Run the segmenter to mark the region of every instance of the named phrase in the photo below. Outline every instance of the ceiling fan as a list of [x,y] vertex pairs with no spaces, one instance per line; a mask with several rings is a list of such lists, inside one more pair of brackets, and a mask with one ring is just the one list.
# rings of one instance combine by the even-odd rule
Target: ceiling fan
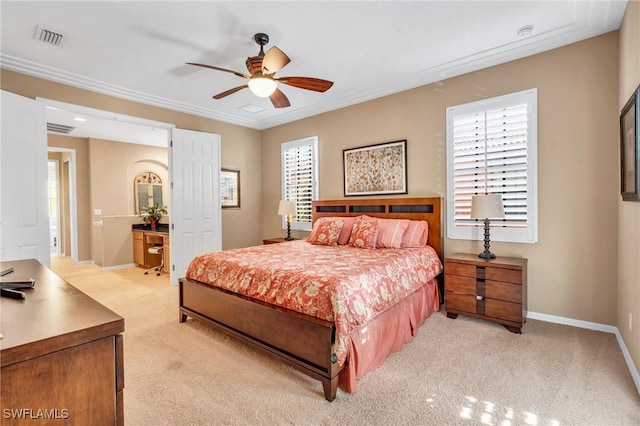
[[290,107],[290,102],[286,96],[277,86],[277,82],[295,87],[318,92],[325,92],[332,86],[333,82],[321,79],[309,77],[275,77],[275,73],[288,64],[291,60],[285,53],[275,46],[271,47],[265,54],[263,48],[269,41],[269,35],[262,33],[256,33],[253,40],[261,47],[257,56],[248,57],[245,64],[250,74],[247,74],[215,66],[197,63],[186,63],[188,64],[230,73],[248,79],[248,83],[225,91],[213,96],[213,99],[220,99],[246,88],[250,89],[254,94],[260,97],[269,97],[274,107],[279,108]]

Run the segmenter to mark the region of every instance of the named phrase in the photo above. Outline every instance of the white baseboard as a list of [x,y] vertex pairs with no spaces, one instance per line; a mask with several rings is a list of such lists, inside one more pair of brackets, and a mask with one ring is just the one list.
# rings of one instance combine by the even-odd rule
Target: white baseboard
[[72,264],[76,265],[79,265],[94,264],[94,261],[92,260],[82,260],[84,261],[79,261]]
[[637,367],[634,364],[630,354],[622,337],[618,328],[614,326],[590,322],[568,318],[533,312],[529,311],[526,318],[572,326],[580,328],[590,329],[614,334],[617,340],[637,391],[640,395],[640,374]]
[[121,269],[131,268],[136,266],[136,264],[135,263],[131,263],[129,264],[117,265],[106,267],[102,267],[102,270],[105,271],[109,271]]

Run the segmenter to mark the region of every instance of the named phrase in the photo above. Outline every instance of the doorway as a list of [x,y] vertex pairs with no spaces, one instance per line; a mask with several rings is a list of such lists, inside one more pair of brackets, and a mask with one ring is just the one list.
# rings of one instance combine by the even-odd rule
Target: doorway
[[60,178],[59,174],[60,168],[58,159],[48,159],[47,199],[49,223],[49,246],[51,257],[56,257],[61,255],[60,240]]
[[[76,174],[76,151],[73,149],[47,146],[49,162],[57,163],[55,175],[55,190],[52,190],[52,166],[49,164],[48,192],[49,228],[51,256],[70,256],[73,264],[89,262],[79,262],[78,249],[77,205],[77,194],[75,178]],[[57,220],[52,219],[54,213]],[[55,243],[55,251],[52,247]]]

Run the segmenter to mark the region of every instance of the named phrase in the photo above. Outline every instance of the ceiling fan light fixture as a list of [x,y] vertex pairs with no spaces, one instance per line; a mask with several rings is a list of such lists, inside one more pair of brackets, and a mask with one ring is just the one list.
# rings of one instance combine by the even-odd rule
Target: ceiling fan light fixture
[[270,78],[261,76],[257,76],[252,78],[248,81],[248,85],[250,89],[256,96],[261,97],[268,97],[272,95],[275,91],[277,87],[276,81]]

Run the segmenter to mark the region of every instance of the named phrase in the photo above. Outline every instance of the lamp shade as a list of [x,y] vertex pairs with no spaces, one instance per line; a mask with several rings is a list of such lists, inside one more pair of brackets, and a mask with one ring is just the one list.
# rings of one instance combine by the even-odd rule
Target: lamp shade
[[251,78],[248,82],[248,85],[250,89],[256,96],[261,97],[268,97],[274,93],[277,87],[276,81],[271,78],[267,77],[258,77],[260,76]]
[[289,216],[289,215],[293,216],[296,215],[296,205],[294,201],[285,200],[281,200],[279,203],[278,214],[283,216],[285,215]]
[[503,202],[501,194],[486,194],[482,195],[478,195],[472,196],[471,218],[475,219],[498,218],[503,218],[505,215]]

